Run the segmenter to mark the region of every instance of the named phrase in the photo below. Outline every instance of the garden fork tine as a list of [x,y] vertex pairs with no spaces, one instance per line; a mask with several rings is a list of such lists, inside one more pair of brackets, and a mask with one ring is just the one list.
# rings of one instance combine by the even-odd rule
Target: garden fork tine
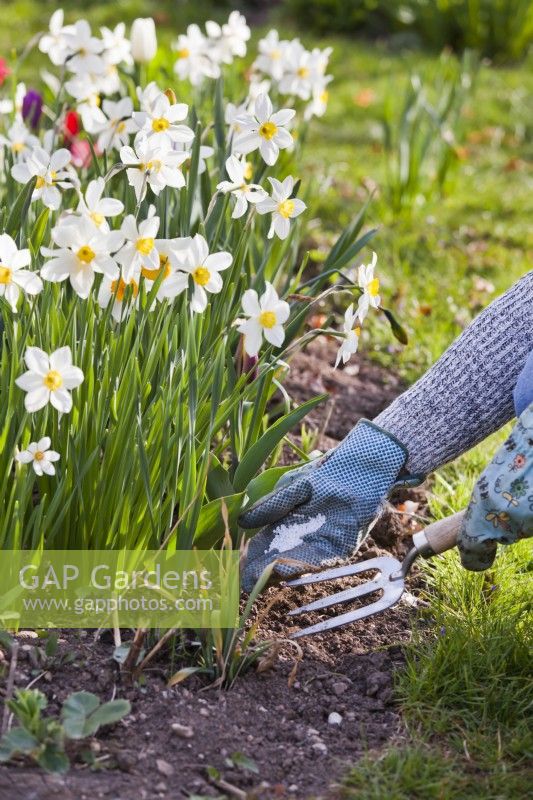
[[405,579],[419,554],[427,558],[450,549],[456,545],[457,536],[463,519],[464,510],[449,517],[431,524],[425,530],[413,535],[413,547],[402,562],[390,556],[384,556],[324,571],[288,581],[286,585],[293,587],[314,584],[369,571],[377,571],[378,575],[372,580],[307,604],[289,612],[290,617],[307,612],[322,610],[338,604],[342,604],[378,591],[382,591],[382,596],[374,602],[355,610],[323,621],[293,633],[290,638],[297,638],[333,629],[381,612],[398,602],[405,588]]

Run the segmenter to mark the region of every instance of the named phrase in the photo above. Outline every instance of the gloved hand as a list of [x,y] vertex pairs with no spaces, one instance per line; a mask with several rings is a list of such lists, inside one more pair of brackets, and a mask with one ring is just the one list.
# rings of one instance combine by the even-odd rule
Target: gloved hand
[[[370,422],[362,419],[337,448],[311,464],[295,471],[296,475],[283,477],[273,493],[242,514],[238,523],[246,530],[266,526],[251,539],[242,581],[245,591],[250,591],[267,564],[279,558],[300,561],[301,565],[277,563],[274,572],[284,577],[302,572],[311,565],[317,566],[350,555],[360,542],[369,525],[380,511],[384,501],[395,484],[407,459],[407,450],[398,440]],[[406,475],[405,480],[399,481],[400,485],[420,483],[421,477],[411,479]]]
[[474,489],[458,538],[458,546],[463,566],[467,569],[477,571],[485,570],[493,564],[498,544],[508,544],[533,535],[533,402],[522,413],[510,436],[481,475]]

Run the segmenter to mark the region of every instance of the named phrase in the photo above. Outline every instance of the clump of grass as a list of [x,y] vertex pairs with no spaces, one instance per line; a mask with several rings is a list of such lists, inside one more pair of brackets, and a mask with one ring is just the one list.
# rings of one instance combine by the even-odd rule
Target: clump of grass
[[[530,795],[531,778],[533,685],[531,658],[532,611],[530,597],[533,566],[530,541],[501,549],[492,569],[480,574],[464,571],[456,552],[451,552],[425,565],[427,606],[414,633],[413,640],[406,653],[406,667],[398,677],[397,694],[408,730],[407,740],[378,754],[369,752],[346,777],[340,795],[347,800],[433,800],[522,800]],[[432,513],[438,517],[457,511],[467,503],[475,480],[506,432],[501,432],[438,474],[430,504]]]
[[531,675],[531,606],[527,596],[531,584],[529,547],[526,542],[501,552],[493,569],[483,573],[467,573],[460,567],[457,554],[452,553],[427,569],[430,630],[417,635],[413,646],[408,652],[407,667],[400,680],[399,691],[407,716],[428,735],[443,734],[464,742],[468,753],[482,759],[503,756],[522,759],[533,742],[529,728],[533,698],[533,681]]
[[379,756],[374,753],[368,753],[349,774],[340,793],[343,800],[421,800],[509,800],[526,800],[532,775],[525,769],[517,773],[510,773],[500,766],[481,773],[475,766],[438,747],[431,747],[419,742],[402,747],[389,749]]

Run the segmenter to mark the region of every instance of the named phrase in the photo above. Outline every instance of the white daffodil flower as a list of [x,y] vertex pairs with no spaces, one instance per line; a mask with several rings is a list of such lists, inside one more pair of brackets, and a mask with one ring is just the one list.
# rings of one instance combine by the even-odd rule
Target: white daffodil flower
[[68,278],[74,291],[82,299],[87,299],[94,283],[95,273],[101,273],[112,279],[118,277],[119,269],[117,262],[110,254],[120,248],[124,238],[120,231],[113,231],[103,234],[87,217],[67,216],[52,230],[52,238],[58,249],[42,247],[41,252],[49,260],[45,262],[41,270],[42,279],[52,282],[61,282]]
[[22,120],[16,119],[14,123],[7,130],[5,136],[0,134],[0,144],[8,148],[12,153],[17,162],[24,161],[31,153],[35,147],[39,146],[39,139],[30,132]]
[[208,298],[206,293],[219,293],[223,286],[222,278],[219,273],[231,265],[233,258],[229,252],[217,252],[210,255],[206,239],[197,233],[192,240],[190,247],[182,254],[178,254],[179,266],[180,270],[188,274],[192,281],[194,290],[191,300],[191,309],[195,312],[203,312],[207,306]]
[[151,102],[149,110],[133,111],[133,119],[139,130],[149,139],[152,146],[169,147],[174,143],[181,143],[190,144],[194,138],[194,133],[190,127],[181,123],[188,117],[188,106],[184,103],[171,103],[169,99],[163,92],[159,92],[158,96]]
[[134,188],[137,200],[141,200],[145,197],[148,185],[156,196],[167,186],[179,189],[185,186],[186,181],[180,166],[190,157],[187,152],[181,152],[171,149],[165,144],[160,146],[148,138],[137,138],[135,142],[135,149],[127,145],[121,148],[120,155],[122,162],[130,167],[126,170],[129,184]]
[[124,209],[124,205],[120,200],[110,197],[102,197],[105,187],[105,181],[102,176],[91,181],[88,185],[84,196],[80,196],[80,201],[77,209],[77,213],[84,217],[88,218],[97,229],[102,233],[109,233],[109,226],[106,220],[107,217],[115,217],[121,214]]
[[335,366],[337,368],[341,360],[345,364],[357,352],[361,330],[361,319],[359,315],[359,311],[354,311],[353,302],[347,309],[345,313],[343,327],[343,339],[338,351]]
[[17,312],[17,304],[21,290],[26,295],[36,295],[42,291],[43,285],[39,276],[35,273],[23,268],[31,264],[31,255],[29,249],[19,250],[11,236],[7,234],[0,234],[0,297],[4,297],[11,307],[13,312]]
[[279,90],[283,94],[295,95],[303,100],[308,100],[311,96],[313,85],[321,74],[319,66],[321,62],[318,53],[309,51],[304,48],[298,39],[294,39],[289,45],[285,54],[285,69],[279,85]]
[[[132,278],[127,282],[121,277],[111,281],[104,279],[102,282],[99,291],[97,300],[100,307],[105,309],[112,300],[113,304],[111,313],[115,321],[119,322],[128,316],[133,307],[137,306],[138,302],[138,282]],[[128,299],[129,297],[129,302],[123,302]]]
[[32,200],[41,199],[45,206],[56,211],[61,205],[61,194],[58,187],[63,189],[72,187],[72,176],[65,168],[70,163],[71,155],[67,149],[62,148],[50,154],[40,147],[35,147],[25,162],[14,165],[11,170],[12,177],[20,183],[28,183],[33,177],[37,178],[36,185],[32,195]]
[[71,391],[81,385],[84,378],[82,370],[72,364],[72,356],[70,347],[66,346],[56,350],[49,355],[37,347],[27,347],[24,358],[28,370],[15,381],[16,385],[27,393],[25,399],[25,408],[30,413],[34,413],[49,403],[61,413],[69,413],[72,407]]
[[260,202],[268,197],[267,192],[260,186],[256,184],[250,184],[245,182],[251,178],[252,167],[250,163],[245,160],[241,160],[232,155],[226,161],[226,171],[230,180],[220,182],[217,186],[217,190],[223,193],[230,192],[236,199],[236,203],[232,214],[232,218],[240,218],[246,213],[249,203],[255,204]]
[[102,109],[105,116],[105,122],[100,130],[97,142],[98,149],[102,151],[114,149],[118,150],[124,145],[128,145],[130,134],[137,132],[137,126],[131,117],[133,112],[133,103],[130,97],[125,97],[116,102],[105,98],[102,104]]
[[101,54],[105,43],[100,39],[92,35],[91,28],[87,20],[79,20],[73,25],[68,27],[63,36],[68,49],[68,57],[65,63],[69,71],[78,75],[91,73],[95,74],[102,73],[105,67]]
[[254,69],[272,77],[275,81],[280,81],[283,76],[285,68],[287,49],[289,45],[289,41],[280,41],[278,30],[272,29],[265,37],[259,40],[258,45],[258,55],[253,65]]
[[247,24],[246,19],[237,9],[230,13],[227,23],[222,25],[222,35],[224,40],[232,55],[236,57],[245,57],[247,50],[247,43],[251,36],[251,30]]
[[104,47],[102,55],[108,64],[122,64],[129,66],[133,65],[133,59],[131,53],[131,44],[129,40],[126,36],[126,27],[124,22],[119,22],[113,30],[104,26],[100,28]]
[[37,442],[31,442],[26,449],[17,453],[15,457],[18,462],[24,464],[32,464],[34,471],[38,476],[55,474],[55,469],[52,463],[60,460],[60,453],[50,449],[51,441],[50,437],[43,437]]
[[286,239],[290,230],[290,221],[302,213],[307,207],[305,203],[300,199],[291,197],[294,187],[294,180],[292,176],[288,176],[283,182],[273,178],[269,178],[272,188],[272,196],[267,198],[256,205],[258,213],[262,214],[272,213],[272,222],[268,234],[268,238],[273,238],[275,233],[280,239]]
[[247,42],[252,34],[245,18],[239,11],[232,11],[227,22],[221,26],[216,22],[208,20],[205,25],[208,36],[208,52],[213,61],[217,63],[231,64],[234,57],[245,57],[247,49]]
[[314,116],[319,117],[323,116],[326,112],[329,99],[329,92],[327,86],[331,79],[331,76],[325,76],[315,83],[313,86],[311,99],[304,112],[304,119],[309,120]]
[[287,302],[279,299],[277,292],[271,284],[267,282],[265,291],[260,298],[255,290],[251,289],[245,291],[242,300],[242,307],[244,312],[249,318],[237,328],[244,336],[244,350],[250,356],[257,356],[264,336],[269,343],[277,347],[282,346],[285,336],[283,326],[290,314],[290,308]]
[[193,86],[199,86],[205,78],[218,78],[220,74],[220,66],[210,58],[208,53],[209,41],[196,24],[190,24],[187,28],[186,34],[181,34],[173,45],[173,49],[177,58],[173,69],[181,80],[189,80]]
[[159,226],[159,217],[151,216],[137,224],[136,218],[132,215],[127,215],[122,223],[121,232],[125,240],[124,244],[115,256],[118,262],[122,267],[122,278],[127,284],[133,279],[138,280],[143,267],[147,269],[159,269],[159,254],[156,247],[155,242]]
[[47,55],[55,66],[59,66],[64,64],[69,53],[69,44],[67,40],[67,34],[71,34],[75,26],[64,26],[64,13],[62,9],[57,9],[51,16],[49,24],[49,32],[44,34],[39,41],[39,50]]
[[192,241],[191,236],[172,239],[157,239],[155,243],[159,256],[159,267],[155,269],[141,268],[141,274],[145,279],[148,293],[163,272],[162,279],[156,295],[157,300],[173,299],[187,288],[189,281],[189,276],[185,273],[179,271],[180,265],[178,254],[183,253],[190,248]]
[[358,286],[364,291],[359,299],[358,304],[358,314],[362,322],[370,308],[378,308],[380,304],[381,300],[379,293],[379,279],[373,276],[377,261],[377,254],[373,252],[371,265],[360,265],[358,271]]
[[275,163],[279,155],[280,150],[289,147],[293,144],[293,137],[285,127],[293,118],[296,112],[292,109],[284,109],[274,112],[272,104],[268,95],[260,94],[255,101],[253,114],[244,114],[236,120],[241,126],[241,131],[236,138],[234,144],[234,151],[243,154],[247,154],[258,148],[264,161],[270,166]]

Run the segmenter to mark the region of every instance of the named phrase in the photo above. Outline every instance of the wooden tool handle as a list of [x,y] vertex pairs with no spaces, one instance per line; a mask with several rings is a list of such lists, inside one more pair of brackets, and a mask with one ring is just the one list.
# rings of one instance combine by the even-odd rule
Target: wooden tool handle
[[421,554],[427,557],[433,555],[442,553],[453,548],[457,543],[457,537],[464,517],[465,509],[431,524],[413,537],[414,544]]

